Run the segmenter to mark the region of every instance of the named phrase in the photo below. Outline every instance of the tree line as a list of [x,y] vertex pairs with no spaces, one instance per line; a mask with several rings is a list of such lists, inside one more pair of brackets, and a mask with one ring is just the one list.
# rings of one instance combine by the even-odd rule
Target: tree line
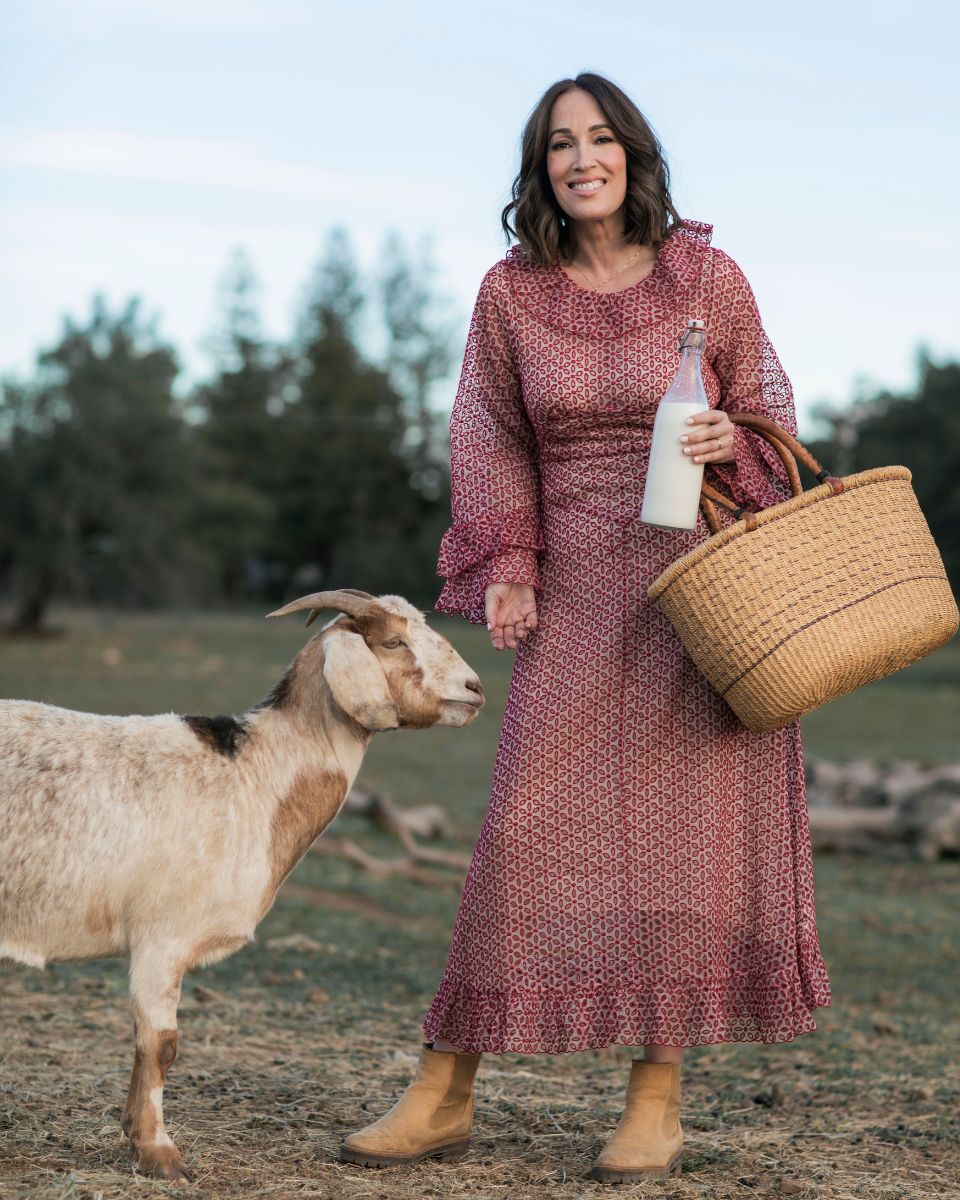
[[262,334],[254,272],[243,252],[236,252],[221,285],[219,325],[209,340],[216,366],[212,376],[181,397],[173,387],[180,368],[175,350],[163,341],[135,298],[116,314],[97,296],[86,324],[66,320],[59,343],[39,353],[30,379],[5,378],[0,388],[0,589],[13,605],[12,627],[23,632],[39,629],[54,596],[122,607],[219,604],[250,599],[270,604],[307,591],[340,586],[399,592],[421,606],[431,606],[440,588],[435,571],[438,544],[450,517],[447,417],[430,407],[431,390],[453,367],[456,329],[435,290],[429,250],[411,253],[395,233],[386,238],[376,279],[363,281],[346,230],[333,229],[305,291],[290,342],[274,342]]
[[[342,586],[401,593],[430,609],[440,588],[435,565],[440,539],[450,519],[448,413],[430,405],[435,385],[449,377],[463,346],[462,332],[436,288],[429,251],[410,252],[396,233],[387,235],[375,279],[362,278],[347,231],[333,228],[304,293],[292,338],[282,343],[265,337],[258,314],[256,277],[244,253],[236,252],[221,283],[219,324],[210,339],[214,372],[182,396],[175,390],[179,360],[135,298],[116,314],[97,296],[86,324],[66,320],[60,341],[39,353],[31,377],[0,380],[0,592],[12,606],[11,626],[25,632],[39,629],[54,597],[119,607],[210,606],[234,602],[278,603],[297,593]],[[839,475],[892,463],[906,465],[956,591],[960,581],[960,363],[935,364],[921,348],[915,385],[903,392],[876,390],[843,407],[814,409],[828,435],[809,445],[824,465]]]
[[877,387],[865,391],[843,408],[821,404],[812,411],[828,428],[826,437],[805,443],[817,459],[834,474],[845,475],[881,466],[902,465],[911,469],[913,489],[942,556],[954,594],[960,597],[960,362],[935,363],[922,345],[916,353],[916,383],[902,392]]

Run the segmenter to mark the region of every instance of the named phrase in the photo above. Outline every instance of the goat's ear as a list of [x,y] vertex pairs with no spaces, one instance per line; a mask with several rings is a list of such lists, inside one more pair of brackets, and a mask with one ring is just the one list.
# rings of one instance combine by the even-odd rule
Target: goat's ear
[[323,670],[324,676],[337,704],[360,725],[371,731],[383,731],[397,728],[399,724],[398,708],[390,693],[386,676],[379,662],[359,633],[346,630],[332,629],[325,634]]

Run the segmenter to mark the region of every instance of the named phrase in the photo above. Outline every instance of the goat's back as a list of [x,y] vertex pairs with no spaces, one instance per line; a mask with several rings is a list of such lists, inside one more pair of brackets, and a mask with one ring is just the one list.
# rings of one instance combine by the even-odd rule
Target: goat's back
[[[244,856],[256,810],[238,822],[233,788],[225,785],[222,763],[199,742],[195,733],[175,714],[118,717],[84,713],[28,701],[0,701],[0,955],[39,965],[51,959],[82,958],[128,953],[135,930],[170,919],[171,910],[189,903],[194,889],[214,890],[216,870],[232,869]],[[262,873],[259,864],[250,864],[249,875],[257,880]]]

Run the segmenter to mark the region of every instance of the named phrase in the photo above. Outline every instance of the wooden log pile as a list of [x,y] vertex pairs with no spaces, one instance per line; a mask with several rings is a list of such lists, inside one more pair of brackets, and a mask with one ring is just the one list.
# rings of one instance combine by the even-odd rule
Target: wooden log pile
[[853,760],[844,764],[807,757],[806,770],[811,837],[814,850],[865,853],[883,853],[895,858],[915,858],[926,862],[960,855],[960,764],[925,766],[913,761],[893,761]]

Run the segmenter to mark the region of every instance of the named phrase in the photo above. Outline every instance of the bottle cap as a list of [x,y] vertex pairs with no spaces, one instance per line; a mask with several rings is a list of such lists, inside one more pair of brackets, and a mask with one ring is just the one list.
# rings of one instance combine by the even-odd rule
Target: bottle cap
[[684,332],[678,335],[678,352],[682,352],[688,344],[688,339],[695,333],[703,333],[703,339],[694,339],[693,343],[702,349],[705,339],[706,322],[700,319],[689,318]]

